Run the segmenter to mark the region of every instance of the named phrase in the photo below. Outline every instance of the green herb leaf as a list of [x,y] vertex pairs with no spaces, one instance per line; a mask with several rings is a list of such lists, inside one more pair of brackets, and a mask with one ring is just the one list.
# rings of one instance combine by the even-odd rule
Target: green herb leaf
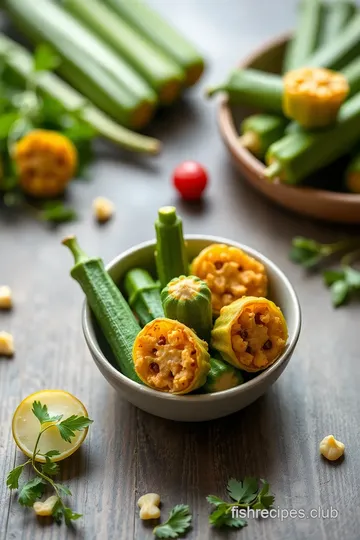
[[12,111],[7,113],[0,116],[0,140],[8,139],[7,138],[15,122],[18,120],[19,114],[17,111]]
[[241,518],[233,517],[232,518],[231,514],[227,514],[224,518],[221,526],[226,526],[234,528],[242,528],[244,527],[248,524],[246,520]]
[[228,483],[227,490],[231,498],[235,501],[242,503],[249,504],[256,498],[258,491],[258,483],[256,479],[251,477],[246,477],[243,482],[235,480],[234,478],[231,478]]
[[8,473],[6,484],[10,489],[18,489],[19,485],[19,479],[22,473],[24,468],[29,462],[29,461],[16,467]]
[[44,71],[51,71],[60,66],[61,60],[55,50],[47,43],[42,44],[38,45],[34,53],[34,60],[33,69],[35,72]]
[[49,451],[45,454],[44,455],[49,457],[49,458],[60,455],[61,453],[60,451],[56,450],[51,450]]
[[310,268],[316,266],[321,260],[321,256],[312,252],[306,250],[302,248],[292,247],[289,253],[289,257],[292,262],[305,266],[306,268]]
[[303,249],[303,250],[308,252],[309,253],[316,254],[321,252],[324,245],[312,239],[304,237],[299,236],[295,237],[294,237],[292,241],[292,245],[297,248]]
[[63,505],[61,500],[59,499],[54,506],[52,512],[52,516],[55,522],[59,524],[61,523],[63,516]]
[[71,443],[71,438],[75,436],[75,431],[82,431],[94,422],[88,418],[84,416],[79,416],[73,415],[68,418],[64,420],[57,426],[59,430],[61,437],[67,442]]
[[57,475],[60,471],[60,469],[59,465],[55,462],[51,461],[51,460],[47,455],[45,456],[46,462],[42,467],[42,471],[45,475],[49,476],[53,476]]
[[40,214],[40,218],[44,221],[56,223],[61,223],[73,221],[77,220],[77,215],[74,209],[64,205],[62,202],[56,201],[52,201],[45,204]]
[[331,289],[331,296],[334,307],[338,307],[343,304],[344,304],[348,297],[350,289],[349,284],[344,280],[340,280],[335,282],[331,285],[330,291]]
[[177,538],[181,534],[185,533],[191,526],[192,516],[190,513],[190,509],[188,505],[176,505],[171,511],[168,519],[165,523],[158,526],[154,528],[153,532],[156,537],[161,538]]
[[324,279],[325,285],[330,287],[335,282],[340,280],[344,280],[345,275],[344,271],[329,270],[325,270],[323,273],[323,277]]
[[44,494],[45,485],[41,477],[36,477],[23,485],[19,493],[18,502],[23,506],[32,506],[36,500],[40,498]]
[[63,494],[69,496],[73,495],[72,494],[69,488],[63,484],[57,483],[55,484],[58,490]]
[[47,405],[42,405],[40,401],[35,401],[33,402],[32,411],[33,413],[37,418],[41,424],[43,424],[49,422],[55,422],[60,421],[63,415],[50,416],[48,412],[48,410]]
[[348,266],[344,268],[345,279],[347,283],[352,289],[356,290],[360,289],[360,272],[349,266]]
[[[227,518],[228,512],[231,512],[231,506],[233,506],[227,503],[223,502],[223,504],[218,505],[216,509],[210,514],[209,519],[209,523],[215,527],[219,527],[223,526]],[[230,516],[231,518],[231,513]]]
[[73,521],[77,520],[82,517],[82,514],[77,513],[71,510],[71,508],[65,507],[63,509],[63,514],[67,525],[70,525],[71,521]]
[[254,505],[251,507],[254,509],[269,509],[273,505],[275,498],[274,496],[269,494],[269,491],[270,487],[268,482],[262,479],[261,478],[262,485],[261,489],[258,494],[257,499],[258,502]]
[[206,499],[209,503],[214,505],[217,506],[224,504],[224,501],[218,497],[213,495],[210,495],[206,497]]

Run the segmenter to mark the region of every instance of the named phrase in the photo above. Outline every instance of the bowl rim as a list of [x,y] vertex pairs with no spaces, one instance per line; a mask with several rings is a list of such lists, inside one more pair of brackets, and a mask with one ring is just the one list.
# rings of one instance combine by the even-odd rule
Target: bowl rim
[[[232,154],[238,159],[256,172],[260,179],[267,180],[264,174],[265,165],[259,160],[247,149],[238,144],[238,134],[235,126],[227,97],[224,96],[220,98],[218,110],[218,123],[220,131]],[[272,183],[274,189],[280,188],[293,196],[299,195],[299,188],[304,196],[309,195],[315,198],[328,202],[336,203],[340,202],[356,206],[360,206],[360,194],[336,192],[313,188],[298,186],[294,186],[276,181]],[[248,68],[260,56],[270,49],[283,44],[289,39],[292,33],[286,33],[267,40],[248,55],[239,63],[238,68],[243,69]]]
[[[95,354],[98,361],[120,384],[124,384],[130,389],[159,399],[190,403],[214,401],[220,400],[251,389],[260,384],[274,372],[292,355],[299,338],[302,321],[300,304],[296,293],[290,281],[279,267],[269,259],[254,249],[238,242],[222,237],[210,235],[189,234],[185,236],[185,240],[204,240],[213,243],[222,243],[243,249],[247,253],[261,261],[267,267],[271,267],[283,282],[290,293],[295,322],[295,329],[293,334],[290,338],[285,351],[273,364],[254,378],[234,388],[206,394],[188,395],[175,395],[155,390],[131,380],[115,368],[107,359],[101,350],[94,333],[90,313],[90,309],[87,300],[83,301],[82,316],[82,327],[86,342],[91,352]],[[155,245],[157,241],[153,239],[136,245],[119,254],[106,265],[106,270],[110,271],[122,260],[142,249]]]

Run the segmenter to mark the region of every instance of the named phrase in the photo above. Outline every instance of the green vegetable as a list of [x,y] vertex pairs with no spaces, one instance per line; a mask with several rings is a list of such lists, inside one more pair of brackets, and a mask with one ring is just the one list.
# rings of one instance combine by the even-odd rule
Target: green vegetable
[[192,516],[190,512],[190,507],[187,505],[180,504],[182,505],[176,505],[171,511],[169,515],[168,520],[164,523],[155,527],[152,533],[158,538],[177,538],[187,532],[191,526]]
[[283,183],[298,184],[311,173],[325,166],[345,154],[354,147],[360,137],[360,94],[357,94],[348,101],[341,107],[336,125],[330,129],[317,132],[296,132],[289,134],[269,147],[266,157],[267,167],[264,174],[268,179],[279,178]]
[[323,4],[318,0],[302,0],[299,5],[298,21],[294,36],[288,43],[286,50],[283,68],[284,72],[304,66],[307,60],[316,48],[318,43],[320,32],[321,22],[323,14]]
[[218,392],[232,388],[244,383],[244,379],[241,371],[226,363],[216,358],[210,357],[210,370],[207,376],[206,384],[201,389],[207,393]]
[[160,296],[159,284],[155,282],[147,271],[141,268],[134,268],[125,274],[124,284],[124,288],[129,299],[128,302],[131,307],[139,319],[140,323],[144,326],[153,319],[160,317],[164,317],[164,313]]
[[161,300],[166,318],[177,320],[193,330],[202,339],[209,342],[211,338],[212,320],[211,292],[206,283],[196,276],[186,276],[182,275],[171,280],[161,292]]
[[101,259],[88,257],[79,246],[75,237],[68,237],[63,240],[63,244],[69,248],[75,258],[75,264],[71,271],[71,275],[80,285],[84,292],[97,321],[102,330],[107,341],[113,352],[119,368],[124,375],[134,381],[142,383],[135,372],[132,355],[132,348],[140,328],[131,310],[120,291],[107,272]]
[[164,287],[175,277],[188,274],[188,260],[185,243],[183,237],[182,222],[181,218],[177,216],[175,207],[167,206],[159,209],[158,214],[158,218],[155,223],[156,237],[156,246],[155,257],[158,277],[162,288]]
[[290,253],[290,259],[294,262],[303,266],[309,270],[327,261],[331,262],[336,255],[342,255],[340,261],[340,268],[334,269],[326,269],[323,273],[324,283],[330,290],[332,302],[335,308],[342,305],[353,296],[358,296],[360,289],[360,272],[351,266],[352,264],[360,259],[360,240],[355,238],[351,238],[328,244],[322,244],[312,239],[301,237],[295,237],[292,241],[292,247]]
[[159,141],[132,132],[117,124],[100,110],[95,107],[80,94],[55,74],[42,71],[33,78],[32,74],[33,58],[27,50],[0,32],[0,58],[5,64],[6,69],[4,75],[5,81],[8,73],[20,87],[25,87],[29,78],[34,79],[34,83],[39,91],[45,96],[55,99],[66,111],[73,113],[86,122],[99,134],[126,149],[138,152],[157,153],[160,147]]
[[35,43],[48,42],[58,52],[62,59],[59,71],[66,80],[98,107],[126,126],[139,128],[145,125],[153,114],[157,99],[155,93],[145,81],[124,61],[61,8],[51,0],[38,0],[30,3],[26,0],[5,0],[6,9],[18,27]]
[[282,100],[283,86],[281,77],[280,76],[252,69],[243,69],[233,71],[226,82],[218,86],[207,88],[207,96],[211,97],[217,93],[222,92],[226,92],[230,103],[257,107],[265,110],[269,112],[282,113]]
[[345,185],[348,191],[352,193],[360,194],[360,155],[358,152],[352,159],[349,165],[346,170],[345,175]]
[[285,128],[289,121],[283,117],[262,113],[261,113],[248,116],[241,124],[241,131],[242,135],[239,140],[240,144],[246,148],[257,157],[262,158],[265,154],[270,145],[278,140],[283,136]]
[[341,70],[345,67],[352,61],[358,57],[360,53],[360,13],[357,12],[346,27],[328,43],[323,46],[306,61],[307,66],[324,67],[336,70]]
[[204,60],[191,43],[168,23],[155,11],[141,0],[132,1],[122,0],[105,0],[105,3],[116,11],[120,18],[124,20],[138,32],[140,36],[149,40],[165,54],[174,60],[185,71],[186,77],[185,83],[187,87],[195,84],[201,76],[204,70]]
[[353,17],[356,11],[356,7],[354,1],[342,0],[336,0],[325,5],[324,22],[321,26],[320,39],[322,44],[331,43],[336,37],[340,35],[344,28],[346,27]]
[[66,525],[70,525],[72,521],[79,519],[83,515],[74,512],[66,506],[63,500],[63,495],[71,496],[71,491],[65,486],[54,481],[52,477],[56,475],[60,472],[60,468],[57,463],[52,462],[52,458],[59,455],[59,451],[55,449],[48,452],[44,455],[46,461],[41,468],[35,459],[40,452],[41,447],[40,443],[42,435],[50,428],[57,428],[62,439],[70,443],[76,431],[82,431],[90,426],[94,422],[87,417],[74,415],[65,419],[61,416],[53,416],[49,415],[47,407],[39,402],[33,401],[32,411],[40,423],[40,429],[36,444],[31,458],[8,473],[6,484],[11,490],[15,489],[19,489],[19,480],[27,465],[31,465],[37,476],[23,484],[19,492],[18,501],[22,506],[32,507],[35,502],[42,496],[48,484],[52,487],[58,499],[53,509],[52,517],[59,522],[64,517]]
[[79,21],[83,23],[110,46],[136,70],[150,85],[157,93],[161,103],[168,104],[172,102],[179,96],[182,84],[185,78],[185,73],[173,60],[169,58],[150,41],[145,37],[139,36],[137,32],[108,7],[98,0],[65,0],[64,4],[68,11],[74,15]]
[[242,481],[238,481],[233,478],[230,479],[227,486],[228,493],[232,501],[225,501],[218,497],[213,495],[207,496],[207,501],[216,507],[209,517],[209,523],[216,527],[224,527],[241,528],[247,525],[247,521],[239,516],[239,508],[246,509],[261,510],[270,509],[274,503],[275,497],[269,493],[269,483],[264,480],[258,480],[255,478],[247,477]]

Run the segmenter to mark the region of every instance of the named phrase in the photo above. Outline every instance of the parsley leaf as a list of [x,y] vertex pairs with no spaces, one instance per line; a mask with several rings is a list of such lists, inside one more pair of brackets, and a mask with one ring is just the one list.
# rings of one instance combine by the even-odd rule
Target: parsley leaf
[[153,532],[156,537],[161,538],[178,538],[179,535],[184,533],[190,528],[192,519],[192,515],[190,513],[190,509],[188,505],[176,505],[171,511],[168,519],[165,523],[158,526],[154,528]]
[[28,461],[16,467],[8,473],[6,484],[10,489],[18,489],[19,485],[19,479],[22,473],[24,468],[29,462],[30,461]]
[[206,499],[209,503],[214,505],[217,506],[221,505],[225,501],[222,501],[219,497],[212,495],[210,495],[206,497]]
[[236,528],[242,528],[246,526],[248,524],[246,520],[241,518],[233,517],[232,518],[231,514],[228,514],[224,517],[222,525],[225,526]]
[[64,415],[51,416],[49,415],[47,406],[46,405],[42,405],[39,401],[34,401],[33,404],[32,411],[42,425],[43,424],[49,422],[55,422],[59,421],[62,417]]
[[342,280],[344,279],[345,275],[346,274],[342,271],[330,270],[325,270],[323,273],[324,282],[326,286],[330,286],[337,281]]
[[235,480],[234,478],[231,478],[228,483],[227,490],[229,494],[232,499],[239,503],[250,503],[256,498],[258,490],[258,481],[254,478],[246,477],[243,482]]
[[42,467],[42,471],[45,475],[49,476],[53,476],[57,475],[60,471],[60,469],[59,465],[55,462],[53,462],[47,455],[45,456],[46,462]]
[[61,436],[67,442],[71,443],[71,438],[75,436],[75,431],[82,431],[88,427],[93,421],[86,417],[73,415],[68,418],[64,420],[57,425]]
[[44,455],[49,457],[49,458],[60,455],[61,453],[60,451],[56,450],[51,450],[49,451],[45,454]]
[[19,493],[18,502],[23,506],[32,506],[36,500],[42,496],[44,492],[45,486],[43,482],[42,478],[38,477],[37,476],[23,485]]
[[62,484],[56,483],[55,485],[57,489],[65,495],[71,496],[72,494],[69,488],[66,486]]
[[273,505],[275,498],[274,496],[269,494],[269,491],[270,487],[268,482],[264,480],[261,480],[262,484],[263,484],[262,487],[257,496],[257,500],[258,502],[254,505],[251,507],[254,509],[269,509]]
[[68,525],[73,521],[77,520],[82,517],[82,514],[77,513],[72,511],[70,508],[66,507],[63,508],[63,513],[65,520],[66,524]]
[[354,290],[359,290],[360,288],[360,272],[349,266],[346,266],[344,269],[345,279],[349,286]]
[[40,213],[41,220],[58,224],[68,222],[74,221],[78,218],[75,210],[70,207],[65,205],[61,202],[57,201],[50,201],[45,203]]
[[334,307],[338,307],[343,304],[344,304],[348,297],[350,291],[350,287],[348,283],[344,280],[338,280],[333,283],[330,288],[331,294],[332,304],[333,302]]

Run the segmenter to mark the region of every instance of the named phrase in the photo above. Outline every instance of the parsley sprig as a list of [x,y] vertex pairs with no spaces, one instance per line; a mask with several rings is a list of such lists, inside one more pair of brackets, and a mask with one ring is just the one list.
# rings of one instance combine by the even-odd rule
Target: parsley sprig
[[259,510],[269,509],[274,503],[275,497],[269,493],[270,486],[268,482],[262,479],[259,482],[256,478],[246,477],[243,481],[239,481],[233,478],[230,479],[227,486],[228,493],[232,501],[225,501],[218,497],[213,495],[207,496],[207,501],[217,508],[209,515],[209,523],[216,527],[221,527],[226,526],[236,528],[241,528],[247,525],[246,520],[236,516],[232,509],[237,508]]
[[344,304],[351,298],[359,295],[360,289],[360,272],[353,267],[354,262],[360,259],[360,239],[347,239],[329,244],[322,244],[314,240],[302,237],[295,237],[292,241],[292,247],[289,254],[291,260],[296,263],[301,265],[307,269],[312,269],[330,260],[335,256],[340,257],[340,266],[335,269],[325,269],[323,272],[324,283],[329,289],[333,306],[338,307]]
[[155,527],[153,531],[154,535],[158,538],[178,538],[178,536],[183,534],[188,531],[191,526],[192,517],[189,506],[181,504],[175,506],[171,511],[169,515],[168,520],[164,523]]
[[[36,476],[21,486],[18,497],[18,502],[23,506],[31,507],[44,493],[47,483],[52,487],[58,499],[53,509],[52,515],[56,522],[60,522],[63,517],[67,526],[73,521],[78,519],[83,515],[73,511],[71,508],[67,507],[64,501],[64,496],[71,496],[71,492],[68,487],[55,481],[52,477],[56,476],[60,470],[58,463],[54,462],[52,458],[61,455],[57,449],[51,450],[44,454],[40,450],[40,443],[42,435],[51,427],[56,426],[62,439],[70,443],[76,432],[85,430],[93,421],[87,417],[73,415],[63,420],[63,415],[50,416],[47,406],[42,404],[38,401],[34,401],[32,407],[32,411],[40,423],[40,428],[32,456],[29,460],[10,471],[7,477],[7,486],[11,489],[19,489],[19,480],[26,466],[31,465],[36,474]],[[36,461],[36,456],[41,456],[45,459],[45,463],[40,466]]]

